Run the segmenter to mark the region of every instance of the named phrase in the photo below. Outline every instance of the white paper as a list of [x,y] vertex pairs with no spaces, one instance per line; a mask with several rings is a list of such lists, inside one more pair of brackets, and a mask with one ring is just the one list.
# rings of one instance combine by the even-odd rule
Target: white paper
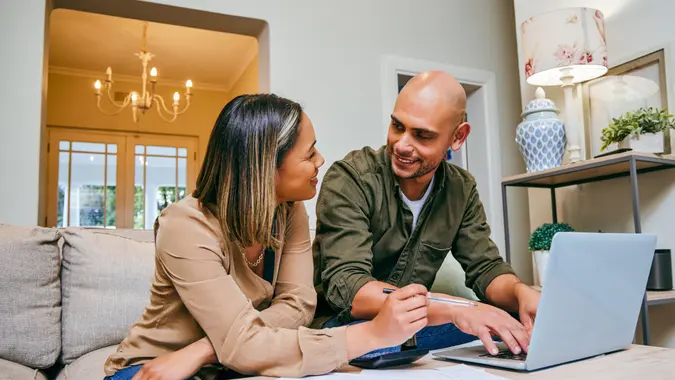
[[462,364],[458,365],[450,366],[438,368],[435,370],[442,373],[446,376],[446,380],[450,379],[455,380],[506,380],[506,378],[488,373],[486,371],[472,367]]
[[[304,377],[303,379],[318,380],[359,380],[360,373],[338,373],[334,372],[327,374],[323,375],[309,376]],[[280,378],[277,380],[299,380],[296,378]]]
[[[393,369],[363,370],[359,373],[331,373],[324,375],[306,377],[303,379],[316,380],[381,380],[385,379],[402,380],[417,380],[421,379],[428,380],[506,380],[505,378],[490,374],[481,369],[477,369],[466,365],[461,364],[452,366],[444,367],[433,369],[407,369],[395,370]],[[298,379],[282,378],[278,380],[296,380]]]
[[448,376],[441,372],[434,369],[426,369],[392,370],[383,369],[379,370],[363,370],[360,375],[363,376],[358,380],[380,380],[384,379],[405,380],[448,380]]

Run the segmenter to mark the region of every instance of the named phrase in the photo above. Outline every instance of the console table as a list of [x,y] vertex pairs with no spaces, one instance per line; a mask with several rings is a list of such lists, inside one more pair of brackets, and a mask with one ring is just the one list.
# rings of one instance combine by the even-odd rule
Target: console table
[[[635,233],[642,233],[641,225],[638,186],[638,175],[666,169],[675,168],[675,156],[659,156],[651,154],[632,152],[625,152],[584,161],[538,172],[522,174],[505,178],[502,182],[503,211],[506,249],[505,254],[507,262],[511,263],[510,240],[508,222],[507,187],[548,188],[551,192],[551,202],[553,223],[557,223],[556,192],[557,188],[623,177],[630,177],[634,226]],[[642,321],[643,342],[648,346],[650,337],[649,332],[648,306],[666,303],[675,302],[675,290],[670,291],[646,292],[641,309]]]

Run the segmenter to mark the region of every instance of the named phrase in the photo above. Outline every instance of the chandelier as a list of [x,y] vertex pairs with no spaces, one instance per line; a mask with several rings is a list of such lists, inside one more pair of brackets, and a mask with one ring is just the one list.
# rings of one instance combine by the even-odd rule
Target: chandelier
[[[156,68],[152,67],[149,73],[150,79],[148,82],[148,73],[147,69],[148,63],[154,55],[147,51],[146,47],[147,39],[147,28],[148,22],[143,22],[142,47],[140,52],[135,54],[141,60],[142,66],[142,72],[141,76],[142,84],[142,90],[139,92],[133,91],[126,95],[121,103],[114,100],[112,94],[112,88],[113,84],[111,67],[107,67],[105,83],[103,85],[99,79],[94,84],[98,110],[107,115],[117,115],[130,105],[134,122],[138,121],[139,109],[141,114],[145,114],[145,112],[154,107],[157,111],[159,116],[167,122],[172,122],[176,120],[178,116],[186,112],[190,105],[192,81],[188,79],[185,84],[185,107],[179,111],[181,95],[177,91],[173,95],[173,101],[171,111],[167,108],[164,100],[160,95],[155,93],[155,89],[157,82],[158,72]],[[102,86],[107,95],[109,102],[117,109],[111,112],[105,111],[101,105],[101,94]]]

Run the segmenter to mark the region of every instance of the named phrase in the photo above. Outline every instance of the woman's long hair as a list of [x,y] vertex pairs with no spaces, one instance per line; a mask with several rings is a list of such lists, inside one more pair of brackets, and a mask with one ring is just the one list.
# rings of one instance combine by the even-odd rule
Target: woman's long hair
[[284,156],[296,142],[303,110],[299,103],[271,94],[239,95],[230,101],[220,113],[211,134],[205,158],[199,174],[193,196],[206,205],[215,209],[226,245],[236,241],[244,247],[257,243],[276,248],[280,241],[273,233],[273,229],[283,234],[289,207],[285,204],[278,205],[275,188],[275,174]]

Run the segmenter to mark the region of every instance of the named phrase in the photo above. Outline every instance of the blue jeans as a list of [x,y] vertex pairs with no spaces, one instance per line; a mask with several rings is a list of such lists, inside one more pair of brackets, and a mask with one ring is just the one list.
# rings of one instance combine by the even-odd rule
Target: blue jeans
[[[476,336],[464,333],[452,323],[443,324],[443,325],[423,327],[416,335],[417,349],[435,350],[463,344],[477,340]],[[372,351],[360,357],[359,359],[369,358],[379,356],[385,354],[401,351],[401,346],[395,346]],[[336,317],[327,321],[322,327],[326,328],[338,327],[342,325]],[[366,321],[355,321],[348,324],[358,324]]]
[[110,376],[105,377],[104,380],[131,380],[137,372],[139,372],[143,365],[135,365],[122,369],[118,371],[114,374]]

